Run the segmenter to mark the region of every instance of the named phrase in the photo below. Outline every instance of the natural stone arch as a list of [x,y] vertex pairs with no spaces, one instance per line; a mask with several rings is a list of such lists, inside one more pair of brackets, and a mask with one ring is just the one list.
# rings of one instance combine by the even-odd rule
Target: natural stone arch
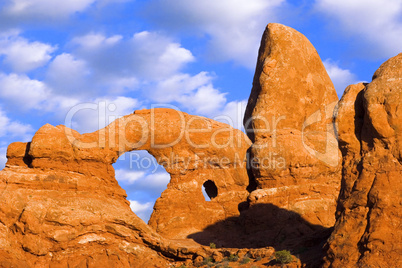
[[[186,238],[189,234],[202,230],[207,226],[231,216],[239,215],[238,204],[245,201],[249,193],[246,189],[249,183],[246,167],[246,152],[250,145],[250,141],[244,133],[225,124],[203,117],[193,116],[186,113],[170,109],[160,108],[156,109],[136,111],[132,114],[116,120],[105,128],[92,133],[81,134],[64,126],[55,127],[48,125],[43,126],[34,136],[29,150],[29,155],[32,159],[32,167],[39,167],[56,165],[60,169],[82,172],[106,178],[111,183],[115,183],[113,164],[123,153],[135,150],[146,150],[155,157],[159,164],[163,165],[171,177],[168,187],[156,201],[149,224],[160,233],[169,238]],[[219,195],[210,202],[206,202],[202,194],[201,188],[204,182],[210,178],[214,178],[214,182],[219,190]],[[48,142],[38,142],[44,139]],[[60,162],[66,163],[60,166]]]

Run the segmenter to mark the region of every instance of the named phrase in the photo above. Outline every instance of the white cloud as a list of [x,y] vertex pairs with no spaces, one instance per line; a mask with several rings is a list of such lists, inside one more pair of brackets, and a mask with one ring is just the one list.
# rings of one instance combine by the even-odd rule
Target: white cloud
[[99,5],[104,6],[108,4],[126,3],[127,2],[136,1],[134,0],[98,0]]
[[139,86],[140,82],[139,82],[138,78],[133,75],[134,76],[113,76],[107,77],[104,79],[102,81],[107,89],[108,92],[115,95],[115,94],[119,94],[137,90]]
[[109,77],[125,77],[149,80],[165,79],[170,76],[175,74],[188,63],[194,61],[195,59],[191,52],[183,47],[178,43],[173,42],[171,39],[157,33],[149,32],[145,32],[135,33],[131,38],[125,39],[120,36],[116,35],[110,37],[97,33],[92,33],[82,36],[74,38],[71,43],[74,56],[84,60],[88,63],[96,78]]
[[243,122],[245,111],[247,104],[248,100],[242,100],[240,101],[233,101],[228,103],[224,106],[222,110],[217,113],[212,117],[213,119],[230,125],[233,127],[244,131]]
[[[163,52],[159,57],[158,60],[158,65],[156,66],[163,67],[168,66],[172,67],[177,70],[181,69],[184,64],[194,61],[195,59],[190,51],[186,49],[181,47],[180,44],[176,43],[171,43],[166,46],[166,47]],[[162,73],[164,72],[163,70]]]
[[141,103],[136,99],[128,97],[119,96],[115,98],[101,97],[90,102],[82,103],[72,106],[65,119],[65,125],[76,130],[81,133],[86,133],[95,131],[99,129],[103,128],[118,118],[132,113]]
[[152,13],[155,17],[154,19],[164,26],[170,26],[179,29],[188,29],[192,31],[192,34],[208,35],[210,49],[209,53],[211,58],[221,60],[233,60],[238,63],[254,69],[261,35],[267,22],[275,20],[275,11],[286,0],[274,0],[270,1],[262,0],[222,0],[218,1],[214,0],[195,1],[179,0],[157,0],[151,5]]
[[197,89],[210,83],[213,78],[206,72],[202,72],[194,76],[190,76],[189,74],[179,74],[173,75],[164,80],[159,81],[153,89],[148,91],[148,95],[152,100],[157,101],[163,103],[176,101],[184,95],[190,94]]
[[90,33],[86,35],[73,38],[72,43],[80,46],[85,49],[95,49],[100,48],[103,46],[111,46],[115,45],[121,41],[122,37],[121,35],[116,35],[109,37],[108,38],[103,35],[99,33]]
[[135,200],[129,200],[131,210],[139,217],[146,222],[148,221],[152,212],[153,208],[153,203],[151,202],[141,203]]
[[172,42],[169,38],[153,32],[139,32],[141,33],[136,33],[130,41],[132,57],[130,57],[133,65],[138,73],[147,79],[162,79],[170,76],[178,72],[186,64],[195,60],[195,58],[189,50],[182,48],[180,44]]
[[62,53],[64,54],[59,55],[51,62],[47,71],[47,77],[46,82],[55,89],[58,93],[69,95],[85,94],[89,85],[86,83],[87,79],[90,74],[88,67],[85,61],[77,59],[72,55],[67,53]]
[[148,174],[144,179],[144,180],[139,181],[138,185],[142,188],[145,189],[157,190],[161,189],[162,191],[165,190],[170,180],[170,176],[171,175],[166,172],[157,172],[152,174]]
[[0,73],[0,98],[3,102],[3,106],[8,108],[8,110],[28,111],[33,110],[45,112],[50,112],[59,118],[63,118],[66,112],[73,106],[79,103],[79,99],[68,96],[63,96],[55,94],[50,87],[43,82],[35,79],[30,79],[27,75],[21,74],[13,74],[15,73],[8,74]]
[[51,54],[56,48],[56,47],[36,41],[30,42],[26,39],[20,36],[18,31],[13,30],[5,33],[0,34],[0,56],[3,55],[5,56],[4,63],[11,67],[13,71],[20,72],[27,72],[42,66],[46,64],[51,58]]
[[20,141],[26,142],[30,140],[31,139],[33,135],[32,135],[34,131],[31,125],[18,122],[8,122],[10,123],[6,126],[8,134],[7,136],[10,137],[20,137]]
[[65,1],[57,0],[5,0],[4,13],[10,16],[16,16],[23,17],[21,16],[32,17],[48,17],[58,19],[66,17],[70,15],[78,12],[82,12],[93,6],[97,5],[101,7],[104,7],[109,4],[113,4],[129,2],[134,0],[69,0]]
[[49,97],[50,91],[44,83],[40,81],[36,80],[31,80],[28,76],[24,75],[12,74],[7,75],[0,72],[0,98],[11,102],[17,106],[19,110],[26,110],[34,108],[39,110],[43,104]]
[[350,70],[341,68],[334,62],[330,59],[326,59],[323,63],[327,71],[327,72],[331,79],[339,96],[343,96],[342,95],[346,87],[351,84],[356,83],[357,79],[356,75],[352,74]]
[[[138,164],[145,164],[141,167],[138,167],[143,169],[141,170],[116,169],[116,178],[121,186],[125,189],[129,197],[131,205],[130,205],[134,213],[135,213],[146,222],[148,221],[152,212],[153,205],[157,199],[166,188],[170,180],[170,176],[166,171],[162,172],[159,171],[154,173],[149,173],[153,169],[152,165],[158,165],[153,157],[148,154],[142,154],[140,150],[141,159],[138,159]],[[148,166],[151,162],[147,161],[140,161],[145,158],[149,158],[152,163],[151,166]],[[144,203],[140,200],[148,200]]]
[[44,104],[40,109],[44,111],[53,113],[59,118],[60,118],[64,117],[67,112],[74,106],[80,103],[80,99],[71,97],[52,94],[50,94],[46,102]]
[[28,124],[24,124],[16,121],[12,121],[1,108],[0,111],[0,137],[2,138],[6,137],[8,138],[13,137],[17,137],[23,141],[27,141],[31,139],[32,137],[33,130],[32,126]]
[[116,179],[120,182],[123,182],[127,184],[132,184],[138,180],[142,178],[144,178],[146,173],[143,171],[132,171],[120,169],[117,169],[115,172]]
[[[145,85],[161,80],[173,77],[188,63],[195,59],[190,51],[160,34],[149,32],[135,33],[131,38],[125,39],[119,35],[113,35],[109,37],[99,33],[93,33],[73,38],[69,45],[73,52],[60,54],[50,63],[45,82],[53,89],[54,93],[86,99],[94,95],[122,95],[138,89],[141,84]],[[93,126],[88,126],[86,130],[94,130]],[[137,106],[130,102],[131,108]],[[163,92],[160,96],[170,95]],[[176,87],[176,91],[181,90]]]
[[69,53],[64,53],[57,56],[49,65],[47,72],[45,81],[49,86],[53,88],[54,92],[59,94],[68,96],[85,97],[93,96],[95,94],[102,94],[106,92],[113,95],[120,94],[132,91],[138,87],[139,83],[138,79],[133,75],[128,75],[116,73],[98,72],[92,68],[85,60],[80,59]]
[[197,89],[195,93],[191,95],[187,95],[183,96],[178,100],[183,106],[192,111],[194,111],[198,114],[210,116],[217,112],[226,102],[226,96],[225,98],[226,93],[222,93],[218,90],[214,88],[212,84],[208,84]]
[[0,170],[4,168],[5,166],[6,160],[7,162],[6,154],[7,148],[5,147],[0,147]]
[[[101,97],[94,99],[88,103],[84,103],[81,98],[77,98],[55,94],[46,84],[40,81],[31,79],[25,75],[10,74],[8,75],[0,73],[0,99],[4,101],[4,105],[9,109],[28,110],[39,110],[43,112],[50,112],[60,119],[65,119],[63,123],[68,126],[73,128],[80,132],[92,132],[104,127],[116,119],[120,117],[131,113],[140,106],[140,102],[136,99],[122,96],[112,97]],[[21,124],[9,123],[7,127],[17,133],[26,130]],[[72,120],[70,123],[68,115],[70,115]],[[6,122],[3,116],[2,123]]]
[[[153,101],[173,102],[177,101],[184,105],[190,103],[203,105],[197,110],[191,107],[193,111],[199,111],[205,114],[213,112],[219,104],[225,102],[224,94],[213,88],[211,82],[212,78],[206,71],[194,76],[186,74],[181,74],[180,70],[188,63],[195,60],[191,52],[172,40],[158,33],[146,32],[140,32],[127,39],[119,35],[106,36],[97,32],[74,38],[70,43],[71,52],[57,55],[49,64],[43,81],[32,79],[24,74],[0,74],[0,98],[16,105],[22,109],[28,110],[33,109],[47,111],[57,110],[55,113],[59,118],[67,113],[73,106],[84,102],[101,102],[105,100],[108,106],[113,101],[118,107],[115,111],[107,111],[99,117],[99,109],[85,109],[77,113],[72,126],[81,132],[94,131],[110,123],[109,116],[123,116],[131,112],[140,105],[137,99],[122,96],[141,87],[146,88],[143,92],[150,89],[149,85],[161,83],[160,90],[155,90]],[[207,101],[207,94],[212,94],[213,101]],[[171,90],[171,94],[165,90],[168,86]],[[185,85],[187,89],[183,90],[181,85]],[[106,96],[102,98],[93,96]]]
[[72,0],[66,1],[44,0],[9,0],[7,5],[4,7],[6,14],[14,16],[29,16],[27,17],[36,16],[42,16],[55,18],[68,16],[73,13],[83,11],[97,0]]
[[152,90],[148,90],[148,97],[154,101],[162,103],[177,103],[180,107],[185,108],[192,113],[200,115],[210,116],[216,114],[226,102],[226,93],[221,93],[219,90],[215,89],[212,83],[213,77],[206,72],[202,72],[193,76],[186,74],[176,74],[164,80],[159,81],[156,85],[151,84]]
[[159,166],[154,157],[145,155],[146,158],[151,157],[147,161],[143,161],[142,162],[143,158],[138,161],[145,165],[139,168],[142,170],[117,169],[116,172],[116,179],[123,184],[128,185],[137,190],[146,191],[159,194],[165,189],[170,180],[170,175],[166,171],[162,172],[161,171],[155,172],[155,167]]
[[[48,28],[57,25],[66,26],[66,24],[72,22],[68,20],[73,18],[78,14],[86,13],[90,16],[95,14],[101,17],[109,16],[114,8],[120,8],[119,5],[129,2],[133,2],[136,0],[68,0],[64,1],[60,0],[0,0],[0,28],[11,28],[20,25],[41,25]],[[74,27],[78,25],[73,24],[69,25]]]
[[357,42],[360,42],[360,46],[368,49],[372,57],[388,58],[395,55],[401,51],[402,43],[402,0],[390,0],[386,1],[378,0],[353,0],[355,1],[343,0],[336,1],[328,0],[316,0],[316,9],[326,14],[335,19],[336,23],[336,31],[340,29],[346,33],[355,37]]

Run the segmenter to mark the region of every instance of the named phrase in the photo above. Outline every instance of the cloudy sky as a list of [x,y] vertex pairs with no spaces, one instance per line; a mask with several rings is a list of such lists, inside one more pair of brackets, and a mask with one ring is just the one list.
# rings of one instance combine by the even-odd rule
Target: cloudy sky
[[[250,92],[260,38],[267,23],[277,22],[290,26],[303,33],[315,46],[323,61],[340,97],[348,84],[363,81],[370,81],[372,75],[382,62],[402,51],[402,0],[322,0],[308,1],[272,0],[0,0],[0,168],[4,167],[6,149],[9,143],[16,141],[29,141],[36,130],[46,123],[55,125],[68,124],[82,133],[93,131],[107,124],[109,120],[158,103],[169,104],[189,113],[213,118],[220,115],[230,115],[235,127],[240,128],[242,111]],[[170,176],[144,152],[123,155],[115,165],[117,179],[122,187],[126,190],[133,209],[143,220],[148,220],[155,200],[166,187]],[[65,120],[70,111],[74,111],[71,124]]]

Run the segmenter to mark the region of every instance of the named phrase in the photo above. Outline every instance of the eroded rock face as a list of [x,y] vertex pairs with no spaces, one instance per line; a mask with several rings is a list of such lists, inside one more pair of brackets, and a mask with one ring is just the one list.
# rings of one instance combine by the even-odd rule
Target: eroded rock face
[[251,205],[267,203],[298,213],[309,223],[331,228],[335,221],[334,215],[341,177],[340,168],[340,154],[333,130],[333,109],[338,99],[332,83],[315,49],[305,36],[293,29],[279,24],[269,24],[266,29],[262,38],[253,85],[245,115],[244,124],[248,135],[254,143],[251,148],[252,170],[256,180],[258,189],[250,194],[249,201]]
[[[86,265],[92,267],[169,267],[172,260],[192,258],[195,253],[204,251],[198,245],[186,242],[179,243],[162,238],[151,226],[167,237],[182,238],[228,216],[239,215],[238,204],[246,200],[248,193],[246,189],[249,183],[247,172],[243,166],[249,141],[243,133],[227,125],[206,118],[193,116],[168,109],[156,109],[136,112],[115,121],[107,127],[96,132],[82,135],[66,127],[46,125],[39,129],[30,143],[13,143],[8,147],[6,168],[0,172],[0,266],[31,267],[42,267],[50,264],[64,267]],[[112,165],[126,151],[146,149],[171,173],[171,181],[160,199],[156,202],[150,228],[131,211],[125,192],[116,182]],[[205,201],[201,189],[203,183],[209,180],[217,186],[217,196],[209,202]]]
[[346,90],[338,106],[337,113],[338,136],[343,157],[343,172],[342,185],[337,212],[337,220],[332,234],[328,241],[328,249],[324,267],[402,267],[402,247],[400,242],[402,238],[402,232],[400,227],[402,223],[401,203],[402,183],[402,168],[401,164],[402,156],[402,111],[400,107],[402,100],[402,53],[385,62],[375,73],[371,83],[352,85]]

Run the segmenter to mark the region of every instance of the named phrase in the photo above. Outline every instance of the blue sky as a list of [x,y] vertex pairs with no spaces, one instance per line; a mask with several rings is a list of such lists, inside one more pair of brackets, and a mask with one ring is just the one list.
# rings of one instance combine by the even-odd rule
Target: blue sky
[[[402,0],[323,0],[307,1],[273,0],[41,0],[0,0],[0,167],[4,167],[6,149],[9,143],[16,141],[29,141],[37,129],[47,123],[55,125],[66,124],[66,117],[73,107],[87,102],[98,109],[83,109],[74,114],[71,126],[82,133],[96,130],[115,118],[158,103],[170,104],[185,112],[213,118],[220,115],[232,116],[234,126],[240,128],[242,111],[249,96],[260,39],[267,23],[277,22],[290,26],[303,33],[315,46],[323,61],[340,97],[346,85],[362,81],[370,81],[372,75],[382,62],[402,51]],[[146,221],[149,217],[155,200],[166,187],[169,180],[169,175],[144,152],[137,152],[131,155],[125,154],[115,164],[116,176],[121,186],[126,190],[134,211]]]

